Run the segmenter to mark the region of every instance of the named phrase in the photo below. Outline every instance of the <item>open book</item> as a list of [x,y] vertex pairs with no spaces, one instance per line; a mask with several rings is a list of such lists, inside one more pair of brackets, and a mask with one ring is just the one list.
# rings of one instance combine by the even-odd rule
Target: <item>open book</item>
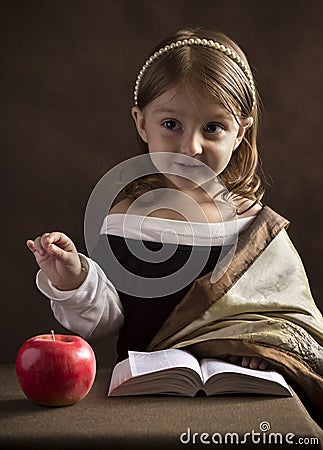
[[128,351],[129,357],[115,365],[113,370],[109,387],[108,396],[122,396],[156,394],[194,397],[201,390],[207,395],[233,394],[242,393],[287,396],[293,396],[283,376],[272,369],[265,371],[246,368],[218,359],[205,358],[199,362],[194,356],[186,351],[177,349],[168,349],[154,352],[142,352]]

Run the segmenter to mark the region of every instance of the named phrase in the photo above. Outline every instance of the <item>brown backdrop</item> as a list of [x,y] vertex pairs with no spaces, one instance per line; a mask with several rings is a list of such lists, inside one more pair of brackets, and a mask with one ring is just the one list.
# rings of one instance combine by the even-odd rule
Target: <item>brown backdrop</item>
[[[322,308],[321,258],[322,252],[321,172],[322,162],[322,105],[320,97],[322,78],[322,2],[313,0],[286,1],[232,0],[228,2],[212,0],[162,2],[158,1],[62,0],[32,1],[2,0],[0,7],[1,57],[1,116],[2,192],[1,272],[2,280],[0,342],[0,361],[14,362],[17,349],[27,337],[51,330],[64,331],[52,318],[47,301],[36,289],[34,282],[36,267],[33,257],[25,245],[25,240],[49,230],[62,230],[72,237],[81,252],[86,252],[83,237],[83,217],[89,195],[100,177],[115,164],[138,152],[130,116],[134,80],[151,47],[162,38],[182,27],[198,25],[221,30],[238,41],[252,62],[264,105],[259,147],[266,172],[272,181],[265,198],[266,203],[291,220],[290,234],[305,264],[314,296]],[[108,362],[107,339],[94,343],[101,362]]]

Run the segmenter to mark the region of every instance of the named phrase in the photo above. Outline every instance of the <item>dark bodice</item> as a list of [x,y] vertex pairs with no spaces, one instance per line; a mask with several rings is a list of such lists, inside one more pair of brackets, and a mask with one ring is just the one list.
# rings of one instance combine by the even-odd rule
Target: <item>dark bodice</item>
[[[222,247],[218,246],[207,247],[199,246],[194,248],[190,245],[163,244],[159,242],[145,241],[140,241],[113,235],[101,235],[91,256],[102,268],[109,279],[115,286],[124,309],[124,323],[120,333],[117,345],[118,359],[122,360],[128,356],[127,351],[131,350],[144,351],[151,340],[177,304],[181,301],[192,285],[194,280],[172,293],[158,297],[148,298],[132,295],[128,292],[133,292],[136,283],[145,283],[137,278],[135,282],[131,276],[118,273],[118,265],[115,259],[128,271],[139,276],[153,279],[153,283],[156,283],[156,287],[160,288],[160,283],[167,283],[166,277],[180,270],[191,256],[193,250],[205,259],[205,263],[198,271],[197,278],[211,271],[219,259]],[[166,260],[161,262],[146,261],[137,257],[132,250],[143,243],[150,252],[158,252],[162,247],[173,254]]]

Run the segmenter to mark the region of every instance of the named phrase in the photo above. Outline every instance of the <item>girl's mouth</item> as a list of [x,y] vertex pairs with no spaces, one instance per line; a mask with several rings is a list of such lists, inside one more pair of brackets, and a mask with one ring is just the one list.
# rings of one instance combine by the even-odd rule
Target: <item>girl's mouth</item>
[[186,171],[190,171],[201,168],[204,166],[200,164],[186,164],[178,162],[174,162],[175,166],[179,168],[181,170]]
[[182,166],[191,167],[202,167],[203,165],[203,164],[196,162],[197,163],[191,162],[187,162],[183,163],[185,162],[174,161],[175,164],[178,164]]

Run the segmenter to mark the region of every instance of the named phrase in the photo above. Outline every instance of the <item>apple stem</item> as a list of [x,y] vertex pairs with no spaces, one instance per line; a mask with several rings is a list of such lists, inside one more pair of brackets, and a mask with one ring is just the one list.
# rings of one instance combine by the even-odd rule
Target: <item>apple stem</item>
[[53,341],[55,341],[54,330],[51,330],[52,338]]

